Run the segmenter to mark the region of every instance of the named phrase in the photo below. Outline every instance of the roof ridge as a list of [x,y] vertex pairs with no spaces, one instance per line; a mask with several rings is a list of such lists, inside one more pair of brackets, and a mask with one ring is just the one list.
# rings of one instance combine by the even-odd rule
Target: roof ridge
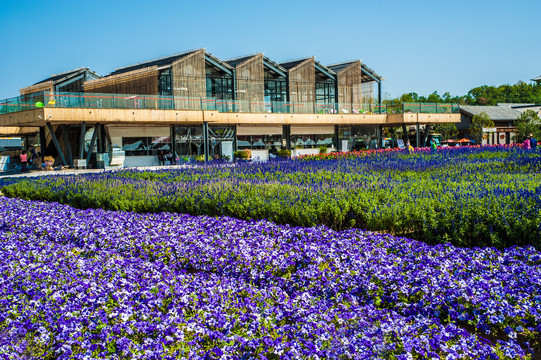
[[343,65],[353,63],[357,61],[360,61],[362,63],[361,59],[354,59],[356,60],[346,61],[345,61],[338,63],[326,65],[327,67]]
[[237,57],[224,60],[222,61],[227,62],[243,59],[244,58],[253,57],[264,53],[258,52],[260,53],[256,53],[248,54],[243,56],[239,56]]
[[83,67],[85,66],[71,70],[62,72],[55,74],[50,75],[51,78],[57,76],[63,75],[78,71],[86,69],[90,69],[87,67]]
[[166,59],[172,57],[183,55],[185,55],[202,49],[194,49],[186,51],[161,57],[152,59],[150,60],[144,61],[129,65],[117,68],[114,69],[113,72],[131,67],[142,65],[148,63],[154,62],[160,60]]

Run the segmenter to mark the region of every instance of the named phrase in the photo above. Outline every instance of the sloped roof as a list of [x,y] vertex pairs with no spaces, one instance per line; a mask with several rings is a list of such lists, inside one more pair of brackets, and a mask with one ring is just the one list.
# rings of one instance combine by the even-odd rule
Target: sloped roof
[[249,55],[231,59],[227,60],[224,62],[233,67],[235,67],[240,64],[260,54],[251,54],[253,55]]
[[35,85],[43,83],[53,81],[51,82],[56,82],[66,78],[73,77],[71,76],[75,75],[88,71],[92,72],[89,68],[85,67],[82,67],[75,69],[64,72],[57,74],[55,74],[32,85]]
[[541,75],[539,76],[530,80],[534,81],[541,81]]
[[143,62],[138,63],[131,65],[115,69],[112,73],[108,74],[108,76],[115,75],[123,73],[141,69],[154,66],[162,67],[171,64],[177,60],[199,51],[201,49],[195,49],[197,50],[192,50],[180,53],[159,58]]
[[351,61],[347,62],[335,64],[329,65],[327,67],[337,73],[338,73],[357,61]]
[[280,63],[279,65],[288,70],[292,69],[293,68],[303,62],[312,58],[302,58],[304,59],[299,59],[291,61]]
[[[382,76],[378,74],[373,70],[361,62],[361,74],[362,82],[380,81],[384,80]],[[327,67],[338,73],[354,63],[361,60],[352,60],[354,61],[349,61],[341,63],[329,65]]]
[[521,114],[521,112],[512,108],[503,106],[464,106],[460,105],[460,111],[469,115],[474,116],[484,112],[494,121],[513,121],[517,119]]

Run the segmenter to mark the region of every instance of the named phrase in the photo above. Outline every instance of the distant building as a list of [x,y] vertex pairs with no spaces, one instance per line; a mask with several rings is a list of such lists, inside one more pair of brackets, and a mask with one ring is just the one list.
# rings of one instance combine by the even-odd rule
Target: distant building
[[533,81],[537,83],[535,84],[539,84],[537,85],[541,84],[541,76],[539,76],[530,80],[532,80]]
[[53,75],[30,86],[20,89],[20,94],[23,96],[45,91],[70,92],[83,92],[83,85],[86,81],[90,81],[101,77],[86,67],[82,67],[73,70]]
[[494,123],[494,129],[488,129],[483,136],[483,144],[509,144],[513,142],[517,131],[515,123],[522,113],[527,110],[532,110],[536,112],[541,116],[541,105],[529,104],[505,103],[500,103],[495,106],[460,106],[461,122],[457,124],[457,128],[464,136],[468,136],[468,129],[470,128],[473,117],[484,112],[489,116]]
[[108,153],[113,157],[123,151],[123,166],[158,165],[158,154],[169,152],[180,159],[210,158],[231,158],[236,150],[251,149],[253,159],[265,160],[277,156],[278,149],[289,148],[295,156],[318,153],[321,146],[338,151],[348,151],[360,138],[375,149],[385,145],[381,142],[383,127],[416,126],[416,136],[420,137],[420,125],[459,122],[458,104],[424,105],[419,104],[381,105],[381,82],[383,78],[358,60],[324,66],[312,57],[278,63],[259,53],[223,61],[201,48],[118,68],[102,78],[85,67],[55,75],[20,90],[21,96],[0,101],[0,134],[8,128],[27,129],[24,135],[37,136],[34,143],[40,145],[42,153],[57,157],[63,165],[106,166]]

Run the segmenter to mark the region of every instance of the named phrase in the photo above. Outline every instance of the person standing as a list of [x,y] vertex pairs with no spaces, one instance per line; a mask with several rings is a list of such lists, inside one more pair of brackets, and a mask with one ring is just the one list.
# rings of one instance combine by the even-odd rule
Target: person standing
[[524,142],[523,145],[523,149],[526,150],[530,150],[531,148],[531,146],[530,139],[527,137]]
[[435,139],[431,139],[430,141],[430,145],[431,153],[436,153],[437,151],[437,146],[435,141],[433,140]]
[[28,164],[31,170],[32,168],[33,170],[33,163],[37,158],[37,154],[33,146],[34,145],[30,145],[28,149]]
[[23,173],[27,172],[27,167],[28,157],[26,151],[27,150],[23,150],[21,154],[20,155],[20,159],[22,167],[22,171]]
[[406,144],[407,144],[407,149],[409,154],[413,154],[415,150],[414,149],[409,140],[408,140]]
[[163,166],[165,165],[165,158],[164,154],[162,150],[161,149],[158,153],[158,157],[159,163],[162,167]]
[[533,136],[532,134],[529,135],[530,139],[530,145],[532,150],[536,150],[537,146],[537,141]]

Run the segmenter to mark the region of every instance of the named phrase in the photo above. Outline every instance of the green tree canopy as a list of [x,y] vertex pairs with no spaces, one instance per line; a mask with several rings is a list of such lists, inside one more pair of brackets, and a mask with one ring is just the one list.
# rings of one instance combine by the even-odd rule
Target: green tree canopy
[[537,139],[541,139],[541,120],[536,112],[532,110],[526,110],[518,117],[516,122],[518,137],[517,135],[516,141],[523,141],[531,134]]
[[437,103],[457,103],[463,105],[495,105],[499,103],[520,103],[541,104],[541,84],[527,83],[520,81],[513,85],[508,84],[497,86],[489,86],[485,85],[473,88],[466,95],[460,96],[452,96],[448,91],[440,96],[437,90],[426,97],[413,92],[404,94],[394,99],[387,99],[382,102],[385,104],[398,104],[406,102]]
[[483,133],[483,128],[489,128],[494,127],[494,123],[486,112],[481,112],[480,114],[476,115],[472,118],[472,122],[470,128],[470,137],[478,144],[480,144],[482,139]]
[[455,139],[458,134],[458,131],[455,123],[442,123],[440,124],[435,124],[433,129],[434,133],[437,133],[441,134],[443,139],[446,140],[451,139]]

